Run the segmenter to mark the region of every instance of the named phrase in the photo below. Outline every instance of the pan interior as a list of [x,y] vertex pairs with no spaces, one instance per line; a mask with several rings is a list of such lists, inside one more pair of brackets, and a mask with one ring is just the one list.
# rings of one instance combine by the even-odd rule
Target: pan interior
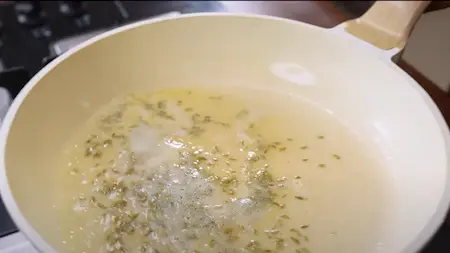
[[[377,225],[379,245],[370,252],[400,252],[411,242],[432,218],[443,195],[447,179],[447,164],[444,139],[439,126],[421,94],[415,89],[415,85],[392,65],[378,60],[353,39],[319,28],[287,21],[259,18],[214,15],[210,16],[195,16],[163,21],[126,30],[89,45],[61,62],[40,79],[23,101],[10,127],[5,154],[6,172],[12,193],[21,211],[31,225],[46,241],[57,249],[61,247],[61,237],[53,201],[62,190],[59,184],[58,171],[64,169],[56,162],[68,137],[88,120],[94,112],[114,98],[130,92],[147,92],[168,88],[191,87],[225,88],[238,94],[250,89],[287,96],[308,105],[309,113],[325,115],[346,128],[355,139],[364,141],[377,154],[385,172],[385,183],[389,191],[381,207],[384,214]],[[261,97],[267,104],[273,101],[271,96]],[[319,127],[327,121],[316,121]]]

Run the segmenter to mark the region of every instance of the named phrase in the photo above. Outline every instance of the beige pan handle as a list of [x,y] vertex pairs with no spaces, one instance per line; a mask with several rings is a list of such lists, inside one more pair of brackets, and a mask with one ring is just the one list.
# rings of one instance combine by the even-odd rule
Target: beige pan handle
[[346,31],[359,38],[381,49],[387,50],[395,48],[403,49],[412,29],[425,9],[429,5],[431,1],[376,1],[372,7],[363,15],[359,18],[347,22]]

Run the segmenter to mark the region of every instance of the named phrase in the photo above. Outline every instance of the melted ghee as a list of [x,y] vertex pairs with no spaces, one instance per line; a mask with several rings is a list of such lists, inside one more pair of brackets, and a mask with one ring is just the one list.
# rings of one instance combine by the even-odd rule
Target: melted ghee
[[[381,210],[386,199],[383,166],[380,158],[339,121],[327,113],[303,101],[284,95],[252,90],[241,90],[237,93],[230,90],[179,89],[129,95],[114,100],[99,111],[69,138],[62,156],[61,185],[65,199],[56,205],[63,240],[57,248],[59,252],[317,252],[372,252],[378,242],[378,225],[382,217]],[[166,207],[163,213],[170,218],[147,218],[152,195],[143,190],[145,194],[121,195],[120,190],[129,192],[138,185],[159,184],[170,193],[166,198],[177,196],[174,208]],[[199,178],[189,176],[179,167],[172,167],[156,176],[152,171],[162,163],[173,164],[178,162],[183,144],[190,152],[186,159],[202,160],[196,168],[204,168]],[[205,205],[218,205],[217,212],[208,209],[208,217],[215,225],[194,226],[201,223]],[[130,165],[130,160],[137,161],[139,152],[149,156],[144,165]],[[253,186],[264,192],[272,188],[270,200],[254,196],[258,192]],[[168,221],[171,222],[155,229],[148,222]],[[155,133],[157,137],[146,140],[145,134]],[[270,181],[265,181],[264,173],[270,173]],[[118,222],[122,223],[112,229],[110,224]],[[159,142],[153,146],[145,146],[152,141]],[[158,150],[162,145],[170,151]],[[135,138],[136,144],[130,144],[130,139]],[[248,203],[257,206],[249,209]],[[170,170],[183,172],[173,174]],[[130,145],[136,147],[130,152]],[[120,160],[126,156],[128,160]]]

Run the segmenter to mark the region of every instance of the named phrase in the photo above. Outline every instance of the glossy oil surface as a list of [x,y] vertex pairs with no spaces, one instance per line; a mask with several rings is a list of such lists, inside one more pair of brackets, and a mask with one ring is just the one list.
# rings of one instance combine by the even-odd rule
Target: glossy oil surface
[[[224,219],[223,225],[218,228],[221,232],[229,226],[244,226],[247,230],[232,230],[239,238],[226,247],[241,252],[253,252],[248,247],[251,242],[259,242],[262,249],[278,252],[308,252],[375,252],[379,241],[379,225],[383,220],[383,206],[389,202],[388,194],[390,189],[382,159],[349,129],[331,115],[301,99],[260,90],[242,89],[238,93],[224,89],[173,89],[147,93],[137,93],[116,99],[94,114],[84,126],[69,136],[63,153],[59,178],[62,190],[55,201],[62,237],[60,252],[95,252],[107,249],[107,235],[109,231],[105,225],[105,209],[92,204],[91,198],[102,199],[102,194],[95,191],[95,180],[103,173],[102,178],[112,181],[119,179],[128,184],[137,180],[143,184],[151,185],[154,181],[142,179],[148,167],[139,176],[112,171],[117,167],[121,152],[130,148],[130,137],[145,128],[139,137],[145,139],[150,130],[164,140],[162,145],[167,145],[167,140],[174,140],[195,150],[202,149],[210,152],[209,160],[218,157],[214,166],[206,166],[213,175],[225,177],[233,170],[238,182],[233,195],[221,191],[223,185],[214,181],[209,182],[216,193],[208,199],[211,203],[222,204],[231,199],[238,203],[253,195],[245,183],[246,170],[266,168],[272,174],[276,183],[283,186],[272,189],[276,195],[276,202],[282,206],[266,205],[255,212],[247,210],[240,205],[223,207],[222,211],[233,213]],[[143,232],[139,225],[146,221],[143,207],[132,203],[132,195],[126,195],[127,204],[122,213],[134,212],[139,215],[134,224],[135,231],[122,237],[121,246],[128,252],[139,252],[144,244],[157,245],[160,241]],[[224,235],[219,233],[213,238],[202,232],[196,249],[201,252],[218,252],[220,244],[211,247],[208,243],[213,239],[220,241]],[[267,144],[265,149],[260,148],[264,155],[263,159],[256,161],[250,169],[248,162],[256,144]],[[172,224],[182,222],[189,214],[169,213]],[[200,135],[184,130],[192,128],[192,121],[198,122],[203,131]],[[114,199],[103,198],[103,203],[108,211],[114,209]],[[167,189],[175,189],[172,180],[156,182],[165,184]],[[163,102],[166,113],[157,113]],[[230,161],[222,157],[225,153],[234,158]],[[179,145],[168,145],[169,149],[179,149]],[[194,191],[186,197],[194,198],[198,191]],[[179,157],[170,155],[166,158],[172,161]],[[171,234],[183,238],[183,233]],[[99,144],[91,149],[94,142]],[[170,253],[176,248],[168,248]]]

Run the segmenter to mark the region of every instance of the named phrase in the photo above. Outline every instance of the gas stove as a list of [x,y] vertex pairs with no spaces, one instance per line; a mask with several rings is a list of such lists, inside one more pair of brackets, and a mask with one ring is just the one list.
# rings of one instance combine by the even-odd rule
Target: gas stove
[[[9,104],[33,75],[48,63],[74,46],[92,37],[114,28],[144,19],[153,18],[163,16],[178,15],[182,13],[224,11],[223,6],[217,1],[158,1],[154,2],[126,1],[0,1],[0,121],[7,111]],[[31,244],[17,228],[9,216],[0,197],[0,252],[11,253],[38,253]]]

